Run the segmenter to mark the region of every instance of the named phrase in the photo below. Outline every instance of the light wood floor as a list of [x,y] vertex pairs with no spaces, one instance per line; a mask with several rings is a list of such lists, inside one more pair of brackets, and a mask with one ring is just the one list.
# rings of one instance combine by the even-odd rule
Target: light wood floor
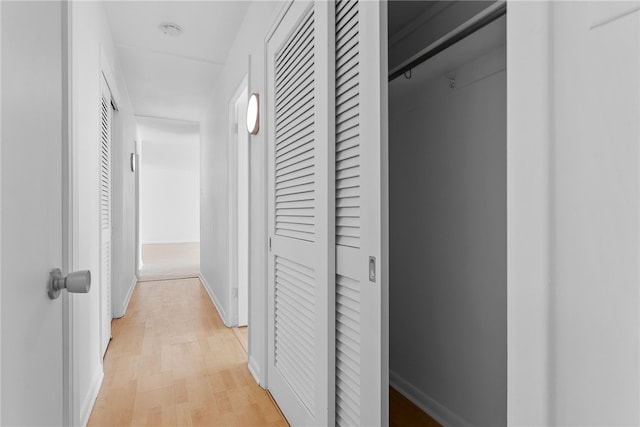
[[200,270],[200,243],[178,243],[156,244],[148,244],[142,245],[142,257],[143,265],[138,275],[139,281],[153,281],[179,278],[198,277]]
[[113,338],[105,356],[105,378],[89,421],[88,426],[127,426],[132,425],[165,426],[180,425],[233,426],[287,426],[286,422],[266,391],[257,385],[247,368],[247,356],[233,331],[225,327],[198,279],[138,283],[125,317],[113,320],[112,329]]
[[248,327],[246,326],[244,327],[239,327],[233,328],[233,330],[235,334],[246,353],[248,353]]
[[439,423],[424,412],[395,389],[390,386],[389,395],[389,409],[390,427],[443,427]]

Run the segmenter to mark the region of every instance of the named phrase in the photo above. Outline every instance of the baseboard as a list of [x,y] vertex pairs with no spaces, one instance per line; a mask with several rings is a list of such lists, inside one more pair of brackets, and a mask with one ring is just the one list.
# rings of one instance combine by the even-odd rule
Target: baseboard
[[85,397],[81,406],[80,417],[82,426],[86,426],[87,424],[100,389],[104,377],[105,376],[101,365],[99,369],[95,374],[90,388],[87,395]]
[[248,368],[250,372],[257,384],[261,386],[262,388],[266,389],[266,385],[261,381],[261,374],[260,376],[261,371],[259,366],[258,364],[253,357],[249,357],[248,360]]
[[201,242],[199,241],[149,241],[151,242],[147,242],[141,243],[141,246],[148,245],[169,244],[190,244],[195,243],[199,244]]
[[226,313],[222,308],[222,306],[202,274],[199,274],[199,278],[203,285],[220,316],[223,322],[226,327],[231,327],[231,323],[228,320]]
[[437,421],[444,426],[451,426],[472,427],[472,424],[420,390],[403,378],[391,370],[389,372],[389,382],[391,386],[403,395],[409,400]]
[[134,276],[128,290],[124,300],[123,304],[119,313],[114,313],[114,318],[119,318],[123,317],[126,313],[129,304],[134,290],[137,283],[137,276]]

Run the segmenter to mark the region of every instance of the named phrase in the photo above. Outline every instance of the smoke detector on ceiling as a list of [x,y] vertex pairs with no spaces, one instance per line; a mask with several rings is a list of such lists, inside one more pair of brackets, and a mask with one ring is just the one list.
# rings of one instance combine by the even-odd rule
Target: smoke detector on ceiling
[[181,28],[178,24],[172,23],[163,23],[159,25],[159,29],[166,35],[168,36],[175,37],[179,36],[183,31],[182,26]]

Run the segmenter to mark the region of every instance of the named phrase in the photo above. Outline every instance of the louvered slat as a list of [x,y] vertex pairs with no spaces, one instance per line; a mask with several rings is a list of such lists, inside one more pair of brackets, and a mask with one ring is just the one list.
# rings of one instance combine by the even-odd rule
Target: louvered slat
[[315,111],[315,97],[314,14],[311,10],[292,34],[288,42],[276,56],[275,71],[275,169],[275,233],[280,236],[311,242],[315,242]]
[[336,275],[336,424],[341,425],[360,425],[360,298],[358,282],[340,275]]
[[342,0],[336,2],[336,161],[336,245],[360,248],[360,177],[359,96],[359,66],[358,53],[359,21],[358,10],[359,6],[357,1]]
[[[336,46],[336,90],[335,94],[336,110],[336,150],[335,154],[336,188],[336,245],[360,248],[360,144],[359,115],[360,110],[359,97],[359,5],[357,1],[339,0],[336,3]],[[343,275],[336,274],[335,319],[336,369],[335,373],[336,389],[335,411],[336,415],[336,426],[349,426],[360,425],[360,283]]]
[[100,278],[101,320],[101,348],[103,356],[111,336],[111,322],[112,318],[111,307],[112,251],[111,238],[112,216],[112,201],[111,172],[112,160],[111,156],[112,150],[112,108],[110,95],[103,91],[100,108],[100,128],[99,132],[100,144],[100,207],[101,245],[101,273]]
[[314,343],[315,331],[315,313],[314,309],[315,293],[315,276],[313,270],[298,263],[279,256],[275,256],[275,365],[309,411],[313,414],[315,401],[313,385],[315,380],[315,347]]
[[107,229],[111,227],[111,136],[111,108],[110,101],[103,96],[101,99],[101,135],[100,145],[101,143],[100,153],[101,157],[100,162],[101,166],[100,169],[100,207],[101,229]]

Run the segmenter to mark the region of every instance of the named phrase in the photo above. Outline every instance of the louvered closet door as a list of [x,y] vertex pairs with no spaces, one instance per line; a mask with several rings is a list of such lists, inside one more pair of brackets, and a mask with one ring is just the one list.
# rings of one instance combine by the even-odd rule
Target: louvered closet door
[[269,232],[270,238],[268,295],[269,335],[268,387],[291,425],[326,425],[332,423],[333,391],[333,344],[333,299],[334,257],[333,132],[329,114],[330,91],[329,32],[330,3],[326,2],[295,2],[291,4],[267,42],[267,116],[269,179]]
[[[383,250],[387,238],[386,225],[386,203],[383,197],[383,190],[386,186],[387,138],[386,2],[352,1],[339,0],[335,4],[335,180],[336,211],[335,364],[335,415],[336,425],[344,426],[388,424],[388,321],[387,254]],[[372,272],[376,277],[370,276],[370,256]]]
[[101,329],[101,350],[104,357],[111,335],[111,322],[112,318],[111,301],[111,279],[112,249],[111,245],[112,237],[112,194],[111,165],[112,141],[112,125],[113,109],[111,99],[111,94],[103,77],[100,112],[100,199],[101,259],[100,279]]

